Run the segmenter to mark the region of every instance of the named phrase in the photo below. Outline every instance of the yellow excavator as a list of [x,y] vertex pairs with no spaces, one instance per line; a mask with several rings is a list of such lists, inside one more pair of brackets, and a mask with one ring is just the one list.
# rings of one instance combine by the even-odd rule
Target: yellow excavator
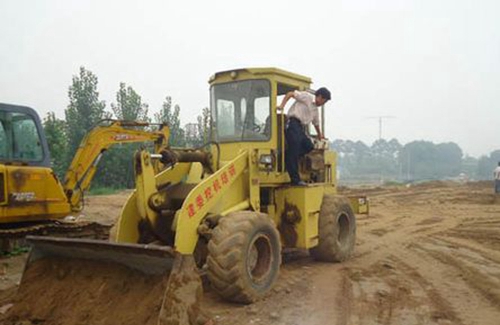
[[88,190],[101,157],[110,146],[123,143],[144,142],[154,142],[156,152],[167,146],[169,127],[163,126],[157,131],[148,131],[149,123],[109,120],[91,130],[83,139],[62,182],[56,176],[50,165],[50,155],[46,139],[37,113],[31,108],[0,103],[0,237],[1,247],[5,252],[19,240],[27,235],[46,234],[107,239],[110,226],[91,222],[69,222],[62,219],[72,214],[82,212],[84,191]]
[[[200,274],[205,274],[213,290],[223,298],[238,303],[251,303],[267,296],[278,278],[282,249],[307,249],[316,260],[341,263],[352,255],[355,245],[356,221],[354,212],[367,211],[366,201],[360,200],[353,206],[348,198],[337,195],[336,176],[336,154],[329,149],[328,141],[313,138],[315,149],[300,160],[300,173],[307,186],[292,186],[285,165],[285,140],[286,116],[275,110],[280,97],[293,90],[311,91],[311,78],[275,68],[245,68],[216,73],[209,79],[211,99],[211,137],[209,143],[198,149],[162,148],[155,155],[140,149],[134,156],[136,188],[125,204],[117,224],[116,243],[94,240],[40,237],[30,237],[31,250],[15,303],[4,320],[4,324],[15,325],[20,321],[48,324],[204,324],[210,322],[200,307],[201,285]],[[324,110],[320,107],[322,130],[325,126]],[[160,163],[163,169],[155,168]]]

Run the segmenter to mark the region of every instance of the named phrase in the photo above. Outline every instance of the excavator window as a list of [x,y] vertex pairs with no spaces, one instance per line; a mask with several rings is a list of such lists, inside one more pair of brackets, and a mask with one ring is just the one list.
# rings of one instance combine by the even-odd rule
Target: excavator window
[[212,104],[212,114],[215,130],[216,141],[223,142],[260,141],[268,141],[270,138],[270,128],[265,125],[269,124],[270,118],[271,87],[268,80],[246,80],[214,85],[211,90]]
[[32,117],[24,113],[8,112],[0,112],[0,160],[9,161],[15,161],[34,162],[43,160],[43,151],[39,134],[36,124]]

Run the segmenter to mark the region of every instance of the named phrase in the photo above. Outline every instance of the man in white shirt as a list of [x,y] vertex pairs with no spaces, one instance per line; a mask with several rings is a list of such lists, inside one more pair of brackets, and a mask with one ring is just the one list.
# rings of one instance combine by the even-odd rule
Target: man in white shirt
[[500,192],[500,162],[498,162],[498,166],[495,168],[494,173],[495,189],[495,193],[499,194]]
[[290,108],[288,112],[288,121],[285,133],[287,148],[285,154],[285,164],[291,180],[291,185],[298,185],[303,186],[307,184],[300,180],[298,165],[299,158],[311,151],[314,147],[311,141],[306,135],[303,128],[311,123],[314,125],[319,141],[323,138],[319,123],[319,111],[318,107],[324,105],[331,97],[330,91],[326,88],[322,87],[317,90],[314,97],[305,91],[294,91],[287,93],[282,102],[278,107],[278,110],[283,110],[289,99],[294,98],[295,102]]

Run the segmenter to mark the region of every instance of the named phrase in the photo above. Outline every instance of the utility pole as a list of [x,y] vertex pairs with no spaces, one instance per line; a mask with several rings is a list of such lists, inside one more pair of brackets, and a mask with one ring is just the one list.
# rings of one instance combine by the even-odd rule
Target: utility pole
[[378,119],[379,127],[379,135],[378,139],[381,140],[382,138],[382,132],[383,120],[386,119],[397,118],[394,116],[382,115],[380,116],[374,116],[366,118],[368,119]]
[[[377,116],[367,117],[367,119],[376,119],[378,120],[379,128],[379,132],[378,140],[381,140],[382,138],[382,133],[383,121],[384,119],[397,118],[394,116],[384,115],[381,115]],[[379,174],[380,180],[380,184],[382,184],[384,183],[384,179],[382,171],[382,169],[380,169]]]

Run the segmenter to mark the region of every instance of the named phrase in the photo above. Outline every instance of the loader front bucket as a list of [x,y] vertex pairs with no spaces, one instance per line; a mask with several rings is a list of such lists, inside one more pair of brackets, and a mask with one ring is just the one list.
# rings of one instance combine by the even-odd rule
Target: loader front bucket
[[203,317],[199,305],[202,293],[201,281],[196,269],[194,258],[190,255],[181,255],[169,247],[133,244],[117,244],[103,241],[45,237],[27,237],[32,247],[14,304],[7,317],[7,324],[12,325],[24,324],[65,325],[111,325],[128,324],[167,325],[204,324]]

